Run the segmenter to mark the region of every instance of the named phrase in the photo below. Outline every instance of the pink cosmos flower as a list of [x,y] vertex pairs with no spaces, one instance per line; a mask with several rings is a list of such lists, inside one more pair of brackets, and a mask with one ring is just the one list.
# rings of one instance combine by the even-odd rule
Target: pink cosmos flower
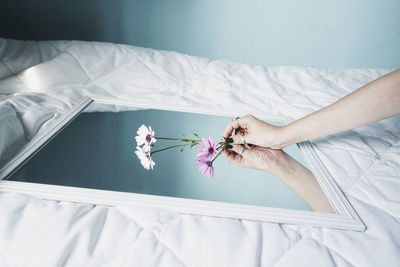
[[196,157],[198,162],[201,159],[208,159],[212,158],[216,153],[217,155],[217,142],[216,144],[210,136],[207,140],[203,138],[202,137],[202,141],[198,143],[198,147],[197,149],[199,152]]
[[197,162],[197,166],[199,166],[200,173],[207,177],[213,179],[214,177],[214,169],[212,165],[212,161],[207,159],[197,159],[198,163]]

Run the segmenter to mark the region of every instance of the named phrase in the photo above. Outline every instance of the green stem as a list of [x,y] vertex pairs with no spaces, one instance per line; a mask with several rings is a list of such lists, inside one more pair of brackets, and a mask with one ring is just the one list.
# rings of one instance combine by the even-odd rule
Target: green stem
[[198,142],[202,141],[200,139],[198,140],[193,139],[181,138],[169,138],[159,137],[155,137],[156,139],[167,140],[177,140],[187,142]]
[[218,156],[222,153],[222,149],[217,155],[211,162],[212,165],[213,163]]
[[[155,153],[163,151],[169,149],[177,147],[183,147],[194,144],[197,145],[199,145],[197,144],[203,140],[198,140],[183,138],[169,138],[159,137],[155,137],[156,139],[167,140],[173,140],[187,142],[191,142],[186,144],[180,145],[176,145],[168,147],[158,150],[151,152],[151,155]],[[219,146],[217,148],[218,151],[225,143],[224,141],[222,141],[218,142]],[[218,155],[214,158],[212,162],[221,154],[222,150],[221,150]]]
[[163,151],[169,149],[177,147],[182,147],[190,145],[191,144],[185,144],[183,145],[176,145],[168,147],[158,150],[151,152],[151,155],[155,153]]
[[[193,139],[183,138],[171,138],[159,137],[155,137],[153,138],[164,140],[177,140],[187,142],[198,142],[196,143],[203,141],[200,139],[196,139],[198,140]],[[218,142],[219,146],[220,145],[224,143],[226,142],[223,141]]]

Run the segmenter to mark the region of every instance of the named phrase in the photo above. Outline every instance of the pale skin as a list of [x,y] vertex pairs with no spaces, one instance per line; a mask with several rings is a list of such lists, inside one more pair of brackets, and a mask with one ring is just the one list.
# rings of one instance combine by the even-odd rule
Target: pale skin
[[[241,117],[228,123],[223,134],[224,138],[232,138],[233,146],[231,150],[225,150],[224,155],[240,167],[252,168],[272,172],[288,185],[316,211],[332,212],[332,209],[311,172],[298,163],[280,149],[292,144],[344,131],[395,116],[400,115],[400,70],[396,70],[362,87],[350,94],[330,105],[289,124],[281,127],[268,124],[251,115]],[[241,136],[243,132],[246,143],[252,146],[246,145],[244,153],[240,156],[242,140]],[[259,161],[255,160],[255,155],[258,155]]]
[[282,150],[276,150],[258,146],[246,147],[246,151],[241,155],[238,155],[243,147],[240,145],[232,145],[232,149],[225,149],[223,153],[226,158],[234,163],[239,167],[255,169],[271,173],[280,178],[280,180],[290,187],[293,191],[307,203],[313,211],[329,213],[334,213],[334,211],[325,195],[318,184],[312,173],[306,168]]
[[[400,70],[396,70],[362,87],[350,94],[330,105],[320,110],[306,116],[283,127],[274,126],[266,123],[258,119],[251,115],[246,115],[238,120],[234,120],[228,123],[222,137],[227,138],[232,135],[233,130],[239,128],[244,131],[247,143],[275,149],[280,149],[292,144],[340,132],[358,127],[394,116],[400,115]],[[240,136],[233,136],[234,144],[240,144],[241,140]]]

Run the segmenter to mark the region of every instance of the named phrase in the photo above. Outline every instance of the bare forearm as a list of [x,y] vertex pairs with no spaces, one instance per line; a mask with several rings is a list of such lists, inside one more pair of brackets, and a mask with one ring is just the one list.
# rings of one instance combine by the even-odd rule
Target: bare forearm
[[338,101],[322,109],[292,123],[282,128],[280,145],[283,147],[294,143],[340,132],[365,125],[374,122],[394,116],[400,115],[400,69],[382,77],[372,82],[350,94]]
[[286,184],[300,197],[311,207],[313,211],[332,213],[335,212],[329,202],[322,190],[318,182],[312,173],[302,165],[288,155],[283,161],[281,166],[276,174],[280,179],[282,181]]

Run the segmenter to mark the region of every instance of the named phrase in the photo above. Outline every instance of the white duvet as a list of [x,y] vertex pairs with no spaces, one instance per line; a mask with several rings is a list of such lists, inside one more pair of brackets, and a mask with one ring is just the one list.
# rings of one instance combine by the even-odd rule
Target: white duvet
[[[122,207],[108,207],[42,200],[26,195],[0,192],[0,266],[222,266],[400,266],[400,118],[397,117],[350,131],[313,141],[318,154],[366,226],[366,232],[345,231],[178,214],[158,210]],[[67,41],[29,42],[0,39],[0,159],[5,160],[51,122],[85,95],[101,96],[181,107],[197,107],[202,109],[232,112],[241,115],[249,113],[256,115],[270,114],[289,119],[299,118],[331,103],[368,82],[390,71],[386,69],[367,69],[323,70],[294,67],[278,67],[268,68],[235,63],[224,60],[211,60],[176,53],[115,44]]]

